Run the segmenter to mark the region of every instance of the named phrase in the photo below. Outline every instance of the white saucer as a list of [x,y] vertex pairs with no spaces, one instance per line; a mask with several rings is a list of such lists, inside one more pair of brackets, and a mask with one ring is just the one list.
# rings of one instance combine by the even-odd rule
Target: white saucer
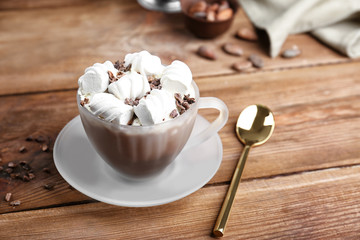
[[[103,161],[93,148],[88,140],[79,116],[77,116],[66,125],[59,134],[56,140],[53,154],[56,167],[63,178],[76,189],[86,195],[97,200],[110,204],[129,207],[144,207],[165,204],[182,198],[194,192],[202,187],[214,176],[220,165],[222,160],[222,144],[220,138],[217,134],[205,142],[197,146],[180,153],[173,163],[170,165],[159,175],[143,181],[131,181],[124,178]],[[209,122],[198,114],[192,134],[196,133],[208,126]]]

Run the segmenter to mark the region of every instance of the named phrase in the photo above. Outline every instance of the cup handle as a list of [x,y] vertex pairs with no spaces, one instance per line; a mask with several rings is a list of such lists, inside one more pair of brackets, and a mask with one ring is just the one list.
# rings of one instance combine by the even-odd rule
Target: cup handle
[[206,128],[199,133],[189,139],[183,150],[186,150],[195,146],[205,141],[218,132],[226,123],[228,119],[229,112],[227,107],[223,101],[217,98],[213,97],[201,97],[199,100],[199,109],[210,108],[214,108],[218,110],[219,110],[219,114],[217,118]]

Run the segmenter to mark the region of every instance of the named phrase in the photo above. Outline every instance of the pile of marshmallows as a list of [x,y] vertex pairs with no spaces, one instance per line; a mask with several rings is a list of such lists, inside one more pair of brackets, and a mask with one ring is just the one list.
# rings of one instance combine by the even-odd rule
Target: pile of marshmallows
[[[118,71],[114,66],[112,62],[107,61],[102,64],[96,63],[92,66],[87,68],[84,74],[78,79],[79,88],[78,93],[82,101],[86,100],[84,106],[95,115],[107,121],[125,125],[129,124],[146,126],[164,122],[172,119],[170,113],[175,110],[179,113],[176,106],[175,93],[179,93],[182,97],[189,94],[193,98],[195,94],[192,85],[192,74],[188,66],[183,62],[176,60],[166,67],[162,65],[159,57],[152,55],[146,51],[136,53],[126,54],[124,61],[124,66],[128,68],[124,75],[114,82],[109,82],[109,75],[108,71],[117,77]],[[148,77],[160,79],[161,89],[153,89],[151,90]],[[138,100],[138,105],[132,106],[124,103],[126,99]]]

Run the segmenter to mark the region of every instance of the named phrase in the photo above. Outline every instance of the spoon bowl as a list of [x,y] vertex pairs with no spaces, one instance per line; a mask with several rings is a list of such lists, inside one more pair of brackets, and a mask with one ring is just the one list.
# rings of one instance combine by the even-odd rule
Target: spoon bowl
[[260,105],[252,105],[247,107],[240,113],[236,126],[236,132],[239,139],[243,144],[253,146],[257,146],[262,144],[266,142],[271,136],[274,129],[275,124],[273,115],[271,111],[267,107]]
[[243,110],[240,114],[236,126],[236,132],[239,139],[245,146],[236,167],[228,190],[213,230],[213,234],[217,237],[223,237],[227,222],[236,193],[247,158],[249,151],[251,147],[260,145],[266,142],[271,136],[275,126],[275,123],[273,115],[269,108],[262,105],[250,105]]

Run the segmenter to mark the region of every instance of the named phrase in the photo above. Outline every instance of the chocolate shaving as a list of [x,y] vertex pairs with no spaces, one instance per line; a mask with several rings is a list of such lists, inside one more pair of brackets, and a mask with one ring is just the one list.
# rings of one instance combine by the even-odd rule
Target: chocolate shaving
[[27,141],[33,141],[34,140],[33,135],[32,137],[31,135],[27,137],[26,140]]
[[109,82],[112,83],[116,81],[117,81],[117,77],[116,79],[115,77],[111,71],[108,71],[109,78]]
[[31,173],[28,173],[28,176],[30,180],[31,180],[35,178],[35,174]]
[[50,184],[46,184],[45,183],[44,188],[48,190],[53,190],[55,185],[54,183],[48,183]]
[[43,144],[41,148],[43,152],[47,152],[49,149],[48,145],[47,144]]
[[195,103],[195,98],[190,98],[190,94],[186,95],[184,95],[184,101],[186,101],[190,104]]
[[175,93],[174,96],[176,100],[179,104],[182,104],[183,103],[183,99],[181,98],[181,94],[179,93]]
[[81,107],[82,105],[83,107],[85,103],[82,99],[80,102]]
[[[176,102],[176,105],[179,109],[184,110],[185,110],[185,106],[184,108],[180,103]],[[180,113],[181,113],[181,112],[180,111]]]
[[170,113],[170,117],[173,118],[177,117],[178,115],[178,113],[176,109],[172,110],[172,112]]
[[182,106],[187,110],[190,108],[190,104],[187,102],[183,102]]
[[40,135],[36,137],[35,140],[36,142],[41,143],[45,142],[45,137],[44,137]]
[[11,199],[12,193],[6,193],[5,198],[4,198],[6,202],[9,202]]
[[126,98],[124,102],[126,105],[135,106],[137,106],[139,104],[139,100],[137,97],[135,100],[128,98]]
[[125,71],[130,71],[132,66],[132,64],[130,64],[126,67],[125,67],[124,71],[127,72]]
[[21,202],[20,200],[17,200],[10,202],[10,205],[13,206],[18,206],[22,203]]
[[119,60],[117,60],[114,64],[114,68],[116,68],[117,70],[121,70],[120,69],[123,64],[120,64]]
[[11,162],[9,162],[8,165],[9,168],[15,168],[17,165],[15,163]]
[[26,152],[26,150],[27,150],[25,146],[23,146],[19,148],[19,152],[22,153]]

